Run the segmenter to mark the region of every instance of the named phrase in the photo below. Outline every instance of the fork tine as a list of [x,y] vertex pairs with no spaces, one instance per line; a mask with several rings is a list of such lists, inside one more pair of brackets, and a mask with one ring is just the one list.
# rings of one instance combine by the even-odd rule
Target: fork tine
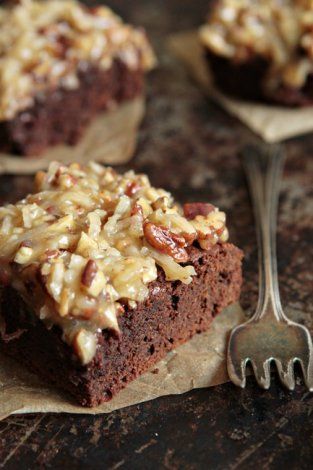
[[294,390],[295,386],[294,367],[294,361],[292,360],[288,361],[288,362],[285,367],[283,365],[281,361],[276,359],[274,359],[278,372],[278,373],[280,380],[283,384],[288,390]]
[[262,361],[261,360],[257,361],[255,360],[251,361],[252,366],[255,376],[256,379],[260,387],[264,388],[265,389],[269,389],[270,385],[270,359],[266,359],[268,360]]
[[304,381],[309,391],[312,392],[313,390],[313,358],[310,360],[302,360],[298,359],[297,361],[300,363],[304,379]]
[[246,366],[247,360],[240,360],[242,361],[236,360],[231,358],[231,354],[228,354],[227,359],[227,367],[229,376],[233,383],[238,386],[242,388],[245,388],[246,384]]

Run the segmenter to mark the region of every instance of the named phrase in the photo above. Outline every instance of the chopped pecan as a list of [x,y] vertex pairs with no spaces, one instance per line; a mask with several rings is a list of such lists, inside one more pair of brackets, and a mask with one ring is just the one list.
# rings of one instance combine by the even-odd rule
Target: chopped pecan
[[75,176],[67,174],[66,175],[62,175],[63,180],[62,181],[62,182],[64,186],[69,188],[77,184],[78,183],[78,179]]
[[203,240],[211,240],[213,244],[215,236],[216,237],[220,237],[223,233],[225,229],[225,227],[223,226],[219,228],[216,228],[212,225],[209,226],[210,231],[208,233],[204,233],[200,231],[202,230],[198,230],[198,239]]
[[56,172],[48,181],[51,185],[56,187],[61,185],[64,187],[71,187],[77,184],[78,180],[76,177],[71,174],[67,173],[67,167],[64,165],[60,165]]
[[94,6],[92,7],[87,7],[87,11],[91,14],[93,15],[97,15],[100,10],[100,7],[98,6]]
[[77,207],[77,213],[79,216],[83,214],[85,210],[83,207]]
[[42,190],[42,187],[44,183],[46,178],[46,174],[42,171],[38,171],[36,174],[35,179],[35,190],[38,191]]
[[71,45],[71,43],[70,39],[63,34],[59,32],[55,37],[55,40],[53,44],[54,52],[56,56],[64,59],[66,56],[66,54]]
[[86,320],[90,320],[92,317],[97,311],[95,308],[86,308],[82,310],[78,316],[80,318]]
[[24,240],[23,240],[20,245],[20,247],[26,247],[31,248],[33,245],[31,240],[26,240],[28,239]]
[[202,249],[207,251],[211,249],[214,245],[215,244],[214,241],[213,237],[208,238],[200,239],[199,240],[199,244]]
[[154,248],[162,253],[166,254],[170,256],[176,261],[180,263],[187,262],[189,258],[187,251],[185,249],[186,243],[185,239],[181,236],[173,233],[167,228],[162,226],[158,226],[150,222],[146,222],[143,228],[145,237],[149,244]]
[[194,203],[188,203],[184,204],[183,208],[185,217],[189,220],[193,220],[197,215],[205,216],[209,214],[215,210],[215,208],[212,204],[208,203],[204,203],[196,202]]
[[89,260],[86,265],[82,274],[82,276],[81,281],[84,286],[89,287],[90,287],[97,273],[98,269],[96,262],[93,260]]
[[68,168],[64,165],[60,165],[57,170],[55,174],[55,178],[59,178],[61,174],[65,173],[67,169]]
[[126,196],[131,197],[135,195],[141,188],[141,186],[135,181],[130,181],[132,182],[128,182],[125,191],[125,195],[128,195]]
[[152,202],[151,205],[154,210],[161,209],[163,209],[167,207],[168,203],[168,198],[166,197],[159,197],[156,201]]
[[215,228],[211,226],[210,228],[212,228],[215,232],[218,237],[220,237],[223,233],[225,229],[225,227],[223,226],[219,228],[215,229]]
[[59,253],[59,250],[55,249],[46,249],[44,254],[44,258],[47,260],[52,259],[58,257]]
[[135,203],[131,211],[131,216],[139,214],[142,216],[143,219],[143,212],[142,208],[139,204]]
[[38,33],[41,35],[48,36],[46,35],[53,36],[51,35],[56,36],[59,32],[59,28],[57,24],[52,24],[45,26],[41,27],[38,29]]
[[57,207],[53,205],[49,205],[46,210],[49,214],[54,215],[57,213]]

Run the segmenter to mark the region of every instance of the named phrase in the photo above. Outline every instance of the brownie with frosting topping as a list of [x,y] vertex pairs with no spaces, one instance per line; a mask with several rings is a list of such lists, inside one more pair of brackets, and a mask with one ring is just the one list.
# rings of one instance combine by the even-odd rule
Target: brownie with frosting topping
[[73,145],[78,141],[93,118],[101,112],[108,110],[127,100],[132,100],[144,93],[144,75],[155,65],[155,57],[145,33],[141,28],[136,28],[125,23],[108,8],[104,6],[88,8],[75,0],[21,0],[17,2],[10,2],[0,5],[0,151],[29,156],[39,155],[49,147],[59,144]]
[[153,188],[146,176],[130,171],[122,175],[92,162],[83,167],[77,164],[66,166],[54,162],[46,173],[40,171],[35,178],[35,192],[16,204],[0,207],[0,233],[1,333],[0,348],[51,382],[68,391],[84,406],[95,406],[109,399],[132,380],[150,368],[169,351],[198,333],[206,330],[214,317],[225,307],[238,299],[242,282],[241,271],[242,252],[229,242],[224,213],[209,203],[190,203],[180,207],[166,190]]
[[216,84],[222,91],[233,96],[245,99],[279,104],[289,106],[305,106],[313,104],[313,3],[309,0],[266,0],[262,2],[252,2],[248,0],[215,0],[206,23],[199,29],[199,36],[202,44]]

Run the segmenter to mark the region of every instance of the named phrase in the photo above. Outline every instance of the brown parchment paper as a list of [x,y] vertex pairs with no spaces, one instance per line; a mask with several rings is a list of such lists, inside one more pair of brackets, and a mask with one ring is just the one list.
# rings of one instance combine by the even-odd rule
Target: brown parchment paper
[[131,383],[113,399],[97,408],[88,409],[75,405],[68,396],[44,383],[36,376],[27,371],[16,362],[4,355],[0,354],[0,420],[12,414],[19,413],[56,412],[94,414],[107,413],[131,405],[150,400],[164,395],[181,394],[195,388],[209,387],[226,382],[228,378],[225,360],[225,351],[227,338],[230,330],[244,320],[244,314],[239,304],[234,304],[222,312],[213,322],[209,331],[196,336],[190,341],[171,352],[150,371]]
[[278,142],[291,137],[306,133],[313,130],[313,107],[295,109],[276,106],[258,104],[246,102],[228,97],[223,94],[214,87],[210,74],[209,68],[203,55],[203,50],[199,41],[197,31],[180,32],[169,37],[169,46],[171,50],[187,67],[193,77],[208,95],[222,106],[230,113],[238,118],[252,130],[267,142],[270,143]]
[[83,137],[76,146],[59,145],[51,148],[45,153],[39,157],[22,157],[0,153],[0,174],[6,173],[19,174],[31,174],[39,170],[46,169],[51,161],[57,160],[64,163],[68,163],[73,161],[81,163],[91,160],[97,161],[108,165],[126,163],[132,156],[135,150],[137,135],[137,131],[144,114],[145,107],[143,98],[139,98],[120,105],[114,110],[104,112],[95,119],[88,128]]

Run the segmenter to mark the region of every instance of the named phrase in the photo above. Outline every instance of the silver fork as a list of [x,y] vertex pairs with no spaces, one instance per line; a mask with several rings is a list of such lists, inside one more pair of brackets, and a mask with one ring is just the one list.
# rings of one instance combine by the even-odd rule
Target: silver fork
[[250,362],[259,385],[267,390],[270,386],[270,363],[275,362],[281,382],[290,390],[295,388],[294,363],[299,362],[301,366],[305,383],[309,390],[313,390],[313,356],[312,339],[307,328],[288,319],[283,311],[279,295],[276,254],[276,233],[279,186],[283,163],[283,156],[282,147],[272,146],[264,150],[258,147],[251,146],[245,148],[243,152],[243,160],[254,208],[259,252],[259,297],[256,311],[250,320],[234,329],[231,334],[228,346],[227,365],[230,378],[235,384],[243,388],[246,384],[246,366]]

